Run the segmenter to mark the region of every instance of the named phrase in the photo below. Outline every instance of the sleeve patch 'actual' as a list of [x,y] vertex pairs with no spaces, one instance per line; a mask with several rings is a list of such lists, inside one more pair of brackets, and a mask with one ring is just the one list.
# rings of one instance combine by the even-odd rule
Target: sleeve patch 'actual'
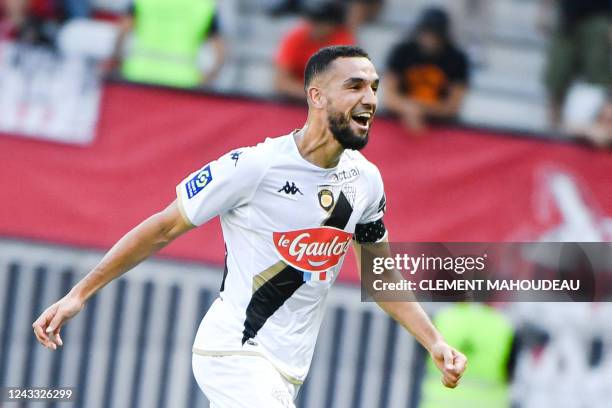
[[210,165],[208,165],[193,176],[185,185],[188,197],[188,200],[192,198],[206,187],[213,179],[210,167]]

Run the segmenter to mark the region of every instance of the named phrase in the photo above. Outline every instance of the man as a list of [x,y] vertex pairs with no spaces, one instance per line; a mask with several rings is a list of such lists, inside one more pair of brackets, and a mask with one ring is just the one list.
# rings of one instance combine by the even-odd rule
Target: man
[[[382,180],[377,168],[356,151],[365,146],[377,103],[378,76],[366,53],[356,46],[325,47],[310,58],[306,68],[305,89],[309,106],[308,119],[303,128],[281,137],[267,140],[256,146],[232,151],[191,174],[177,186],[177,199],[169,207],[140,224],[117,243],[94,269],[63,298],[45,311],[32,326],[41,344],[54,349],[62,344],[59,334],[62,325],[82,309],[85,303],[96,291],[187,231],[220,214],[227,249],[226,267],[219,295],[203,319],[194,342],[193,370],[198,383],[214,407],[292,407],[299,387],[307,375],[324,309],[326,295],[337,276],[345,254],[353,237],[358,252],[360,243],[381,242],[381,256],[389,255],[386,230],[382,220],[385,204]],[[380,306],[415,336],[430,353],[436,365],[443,373],[442,382],[448,387],[455,387],[465,368],[466,358],[446,343],[416,302],[379,302]]]
[[428,119],[448,121],[456,119],[467,90],[469,75],[468,60],[464,53],[453,45],[450,34],[450,22],[446,12],[437,8],[432,8],[425,11],[417,25],[414,35],[409,39],[397,45],[392,49],[388,62],[388,71],[385,77],[385,106],[397,115],[408,129],[420,131]]
[[[121,74],[130,81],[156,84],[177,87],[191,88],[208,84],[218,76],[225,58],[225,44],[221,35],[218,13],[215,0],[135,0],[128,12],[119,22],[119,32],[113,54],[103,67],[108,73],[121,64]],[[201,46],[206,41],[210,41],[214,54],[214,59],[208,72],[203,72],[198,64],[198,57]],[[133,33],[133,44],[127,57],[122,56],[125,40],[129,33]]]
[[51,0],[6,0],[0,7],[0,39],[8,39],[38,45],[52,46],[55,42],[55,38],[59,29],[60,22],[70,16],[63,12],[60,2]]
[[276,58],[275,87],[278,93],[288,98],[304,100],[304,71],[309,58],[318,50],[326,46],[354,44],[356,40],[350,30],[344,25],[345,17],[345,10],[341,5],[329,2],[311,4],[305,8],[306,21],[300,24],[283,39]]
[[[544,81],[548,93],[551,125],[555,128],[559,128],[562,123],[562,109],[569,88],[576,79],[580,78],[590,84],[608,86],[612,85],[612,66],[610,60],[610,55],[612,51],[610,36],[612,3],[608,0],[540,0],[540,11],[538,21],[540,30],[551,36],[546,67],[544,73]],[[549,17],[554,14],[557,18],[555,22]]]

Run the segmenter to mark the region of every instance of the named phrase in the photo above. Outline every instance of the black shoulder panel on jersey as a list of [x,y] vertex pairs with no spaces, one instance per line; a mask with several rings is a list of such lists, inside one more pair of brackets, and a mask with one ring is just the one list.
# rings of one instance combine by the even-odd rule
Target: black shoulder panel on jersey
[[355,230],[354,238],[357,242],[362,243],[373,243],[377,242],[382,238],[383,238],[386,232],[386,228],[384,224],[382,218],[378,220],[370,223],[364,224],[357,224]]
[[346,226],[351,216],[353,209],[350,203],[342,191],[339,195],[337,202],[330,215],[323,225],[340,229],[344,229]]
[[281,270],[260,286],[253,294],[247,307],[242,340],[243,345],[250,339],[255,337],[258,332],[263,326],[269,317],[273,315],[293,294],[304,282],[303,273],[296,269],[287,265]]

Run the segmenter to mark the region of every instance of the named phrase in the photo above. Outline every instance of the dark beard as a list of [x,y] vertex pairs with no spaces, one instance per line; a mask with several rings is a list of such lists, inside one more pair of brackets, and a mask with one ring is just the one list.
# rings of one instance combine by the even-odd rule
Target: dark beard
[[350,118],[348,121],[340,112],[328,113],[328,126],[335,139],[339,142],[342,147],[346,149],[359,150],[363,149],[367,145],[369,136],[367,133],[364,137],[360,137],[354,133],[350,127]]

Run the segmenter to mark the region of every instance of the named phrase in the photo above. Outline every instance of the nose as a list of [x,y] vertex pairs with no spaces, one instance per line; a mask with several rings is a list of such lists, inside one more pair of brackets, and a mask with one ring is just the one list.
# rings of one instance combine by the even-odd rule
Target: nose
[[373,111],[375,111],[377,104],[377,95],[374,91],[374,90],[368,87],[365,92],[365,93],[362,98],[362,104]]

